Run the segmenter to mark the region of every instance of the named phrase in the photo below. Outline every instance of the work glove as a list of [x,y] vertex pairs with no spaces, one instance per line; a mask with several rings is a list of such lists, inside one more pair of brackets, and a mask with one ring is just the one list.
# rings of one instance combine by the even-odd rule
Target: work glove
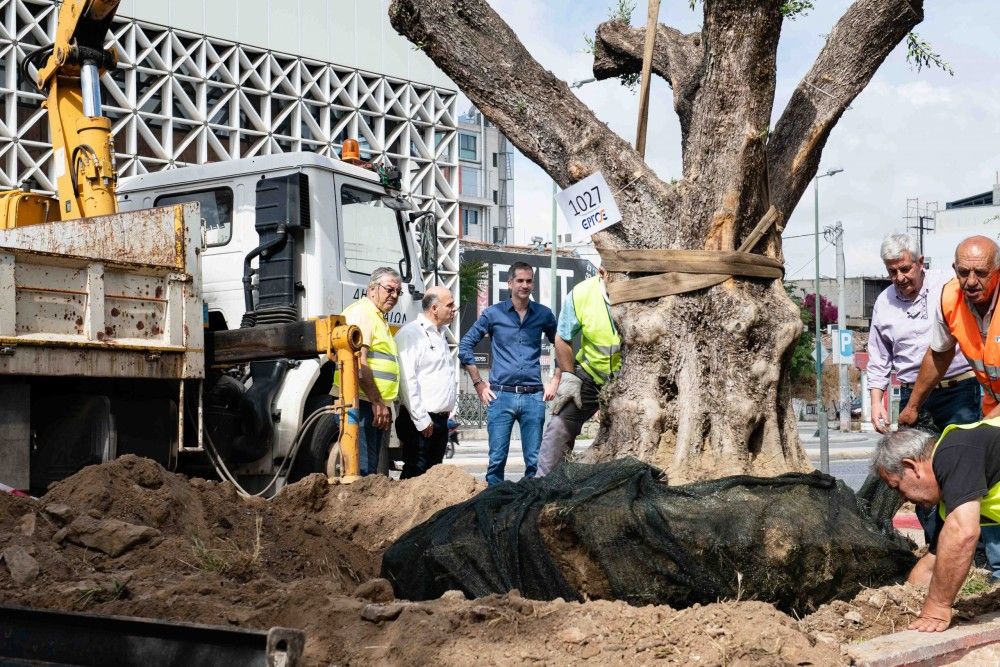
[[582,397],[581,395],[582,383],[581,379],[572,373],[565,372],[561,374],[560,381],[556,394],[551,403],[551,410],[552,414],[558,414],[561,409],[572,399],[578,409],[582,409]]

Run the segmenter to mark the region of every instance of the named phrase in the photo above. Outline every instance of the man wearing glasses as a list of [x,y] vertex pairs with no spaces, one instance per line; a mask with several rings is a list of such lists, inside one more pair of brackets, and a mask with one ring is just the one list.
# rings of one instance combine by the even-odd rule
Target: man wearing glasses
[[[487,424],[489,447],[489,460],[486,479],[489,486],[502,482],[514,421],[519,424],[526,479],[535,476],[545,416],[544,400],[552,400],[559,380],[543,386],[540,367],[541,339],[544,334],[554,344],[557,321],[549,308],[532,300],[534,269],[525,262],[515,262],[509,267],[507,280],[511,298],[487,307],[459,343],[459,359],[469,373],[481,402],[487,406]],[[474,358],[474,348],[488,334],[491,340],[492,362],[488,382],[481,377]]]
[[[359,425],[360,475],[374,475],[378,470],[380,452],[392,420],[391,405],[399,393],[400,373],[396,343],[384,317],[396,304],[401,293],[401,277],[397,271],[388,267],[381,267],[372,272],[366,295],[347,307],[342,313],[348,324],[357,326],[361,330],[362,338],[359,373],[359,409],[348,411],[348,420]],[[335,380],[340,387],[339,376]]]
[[922,361],[920,370],[908,402],[898,419],[900,426],[915,424],[919,410],[932,388],[939,383],[954,356],[956,342],[969,362],[983,390],[982,411],[986,419],[1000,416],[1000,318],[995,317],[995,309],[1000,291],[1000,250],[994,240],[984,236],[973,236],[962,241],[956,249],[953,267],[957,277],[944,286],[931,329],[932,336],[930,346]]

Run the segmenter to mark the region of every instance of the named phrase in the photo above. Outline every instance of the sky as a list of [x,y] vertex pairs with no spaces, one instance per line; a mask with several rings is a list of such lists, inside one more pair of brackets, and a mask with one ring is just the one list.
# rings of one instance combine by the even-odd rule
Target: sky
[[[907,198],[943,203],[990,190],[1000,168],[1000,86],[1000,51],[996,47],[996,31],[1000,21],[1000,3],[995,0],[925,0],[925,20],[915,31],[954,68],[954,77],[936,68],[917,72],[905,59],[905,43],[896,49],[838,123],[824,149],[819,173],[838,167],[845,171],[820,181],[820,228],[841,221],[844,226],[847,276],[884,274],[878,246],[886,234],[905,230]],[[592,77],[592,57],[584,51],[585,39],[608,15],[610,5],[618,0],[489,0],[492,7],[510,25],[536,60],[568,83]],[[815,0],[816,9],[785,23],[779,48],[774,120],[781,113],[792,91],[815,59],[833,25],[851,3],[847,0]],[[543,171],[521,155],[514,156],[515,241],[522,244],[535,235],[551,238],[551,181]],[[669,85],[654,75],[652,81],[646,160],[662,180],[681,177],[680,134]],[[574,91],[615,132],[634,143],[639,97],[614,80],[588,84]],[[811,233],[814,225],[813,192],[810,187],[791,216],[785,230],[786,279],[811,278],[815,273],[813,237],[787,238]],[[690,11],[687,0],[663,0],[659,20],[688,33],[699,28],[702,10]],[[820,267],[822,276],[835,275],[833,247],[821,241]],[[646,1],[638,0],[632,24],[645,24]],[[930,234],[924,242],[932,249],[935,238]],[[560,233],[568,231],[559,215]]]

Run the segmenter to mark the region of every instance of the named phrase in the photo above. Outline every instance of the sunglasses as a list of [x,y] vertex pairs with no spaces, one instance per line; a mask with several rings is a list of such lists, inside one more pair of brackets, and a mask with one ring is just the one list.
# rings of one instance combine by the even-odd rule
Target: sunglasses
[[401,295],[403,291],[401,287],[397,288],[391,288],[379,283],[378,286],[385,290],[388,296],[397,296],[397,297]]

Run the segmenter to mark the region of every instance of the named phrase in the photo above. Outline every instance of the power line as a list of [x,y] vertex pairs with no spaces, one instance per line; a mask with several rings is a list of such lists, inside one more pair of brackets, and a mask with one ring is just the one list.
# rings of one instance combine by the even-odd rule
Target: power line
[[[806,263],[791,273],[789,279],[796,275],[815,261],[816,257],[811,257]],[[818,255],[821,255],[832,246],[827,242],[820,251]]]

